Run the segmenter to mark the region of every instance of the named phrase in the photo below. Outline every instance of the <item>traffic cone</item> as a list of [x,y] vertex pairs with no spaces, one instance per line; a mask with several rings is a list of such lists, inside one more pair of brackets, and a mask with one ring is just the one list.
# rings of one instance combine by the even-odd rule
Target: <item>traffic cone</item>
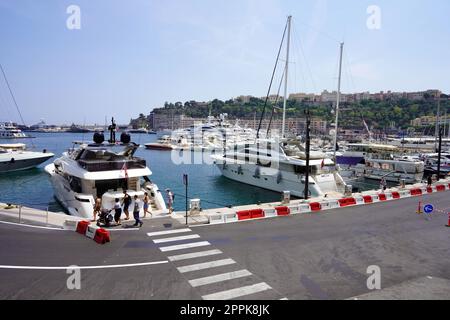
[[422,204],[420,200],[418,206],[416,213],[420,215],[420,214],[424,213],[422,211],[422,205],[420,204]]

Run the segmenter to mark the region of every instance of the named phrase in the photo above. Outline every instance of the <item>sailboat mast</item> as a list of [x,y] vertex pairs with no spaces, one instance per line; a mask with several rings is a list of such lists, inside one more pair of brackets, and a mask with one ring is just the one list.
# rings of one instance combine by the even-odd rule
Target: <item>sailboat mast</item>
[[286,137],[285,136],[285,126],[286,116],[287,96],[288,76],[289,58],[290,44],[290,40],[291,22],[292,16],[288,16],[288,32],[287,41],[286,60],[285,69],[285,73],[284,100],[283,105],[282,126],[282,138]]
[[335,129],[334,139],[333,152],[333,158],[335,166],[337,166],[336,156],[337,146],[338,125],[339,115],[340,96],[341,90],[341,83],[342,65],[342,61],[344,44],[343,41],[340,45],[340,53],[339,68],[338,87],[336,104],[336,108]]

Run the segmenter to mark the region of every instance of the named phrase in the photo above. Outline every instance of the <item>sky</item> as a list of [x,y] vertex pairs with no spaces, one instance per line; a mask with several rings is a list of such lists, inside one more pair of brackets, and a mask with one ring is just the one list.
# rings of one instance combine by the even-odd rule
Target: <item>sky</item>
[[[163,106],[166,101],[172,102],[192,100],[207,101],[217,98],[223,100],[242,95],[265,96],[287,16],[293,15],[287,92],[320,92],[325,89],[337,90],[339,43],[344,42],[342,92],[415,91],[435,88],[450,94],[450,21],[448,17],[450,2],[446,0],[340,0],[116,0],[0,0],[0,61],[6,73],[26,124],[31,125],[42,119],[51,124],[102,123],[113,115],[119,123],[126,123],[140,113],[147,114],[154,108]],[[0,121],[20,121],[4,81],[0,77]],[[80,7],[80,29],[69,29],[66,21],[72,17],[66,10],[71,4]],[[281,76],[279,70],[272,93],[276,93]],[[374,16],[369,6],[376,6],[381,14]],[[284,46],[280,64],[285,62]]]

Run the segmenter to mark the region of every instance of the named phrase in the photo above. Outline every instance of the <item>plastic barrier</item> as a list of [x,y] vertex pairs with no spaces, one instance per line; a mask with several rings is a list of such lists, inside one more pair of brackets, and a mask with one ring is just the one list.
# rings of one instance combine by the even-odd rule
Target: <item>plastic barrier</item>
[[387,199],[386,194],[379,194],[378,197],[379,201],[386,201]]
[[95,226],[91,226],[89,225],[86,231],[85,235],[89,238],[94,239],[96,232],[99,228],[100,227]]
[[418,196],[422,195],[422,190],[418,188],[414,189],[411,189],[410,192],[411,196]]
[[238,221],[238,217],[236,213],[228,213],[223,215],[224,217],[225,223],[234,222]]
[[275,217],[277,216],[277,212],[276,212],[275,208],[267,208],[269,209],[264,209],[264,213],[265,217]]
[[250,210],[251,217],[252,219],[257,218],[263,218],[265,217],[264,212],[262,209],[253,209],[255,210]]
[[392,192],[392,198],[395,199],[400,199],[401,197],[399,192]]
[[372,196],[368,195],[364,195],[366,196],[363,196],[364,202],[366,204],[368,204],[373,203],[373,199]]
[[392,200],[393,198],[392,193],[391,193],[387,192],[389,193],[385,193],[386,199],[387,200]]
[[322,210],[326,210],[336,208],[340,208],[338,200],[329,200],[325,202],[321,202],[321,208]]
[[354,205],[356,205],[356,200],[353,198],[345,198],[337,200],[339,201],[340,207],[344,207]]
[[104,244],[108,242],[110,242],[110,236],[109,231],[106,230],[102,228],[98,228],[100,229],[97,229],[93,240],[100,244]]
[[239,221],[244,220],[252,219],[251,218],[251,211],[249,210],[242,210],[244,211],[240,211],[236,212],[237,216]]
[[279,206],[281,207],[276,207],[275,209],[277,213],[278,216],[285,216],[290,214],[290,209],[288,207],[284,206]]
[[209,215],[209,224],[218,224],[225,223],[225,219],[223,214],[211,214],[213,215]]
[[291,205],[289,206],[288,206],[291,215],[299,214],[300,212],[299,206],[297,205]]
[[298,207],[300,213],[307,213],[311,212],[311,208],[309,204],[300,204]]
[[76,228],[76,232],[81,234],[85,235],[87,230],[90,223],[89,221],[79,221],[77,224]]
[[318,202],[313,202],[309,204],[310,208],[312,212],[320,211],[321,209],[321,204]]
[[433,193],[433,187],[427,187],[426,191],[427,189],[427,193]]
[[446,190],[446,189],[445,185],[437,185],[436,188],[437,192],[442,192]]
[[365,203],[363,196],[354,196],[357,206],[358,205],[366,204]]
[[403,190],[399,191],[399,193],[401,198],[410,197],[411,195],[410,191],[408,190]]

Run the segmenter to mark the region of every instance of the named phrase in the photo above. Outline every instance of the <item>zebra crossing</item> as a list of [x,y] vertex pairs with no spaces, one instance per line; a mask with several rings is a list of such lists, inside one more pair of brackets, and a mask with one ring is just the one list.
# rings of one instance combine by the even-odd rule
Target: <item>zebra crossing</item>
[[254,299],[279,299],[283,297],[267,284],[259,279],[249,271],[243,268],[235,261],[229,257],[225,257],[223,252],[219,249],[213,248],[210,242],[202,240],[200,235],[193,233],[190,228],[178,229],[146,233],[158,247],[160,251],[168,254],[167,259],[173,263],[180,274],[184,276],[192,287],[197,289],[204,300]]

